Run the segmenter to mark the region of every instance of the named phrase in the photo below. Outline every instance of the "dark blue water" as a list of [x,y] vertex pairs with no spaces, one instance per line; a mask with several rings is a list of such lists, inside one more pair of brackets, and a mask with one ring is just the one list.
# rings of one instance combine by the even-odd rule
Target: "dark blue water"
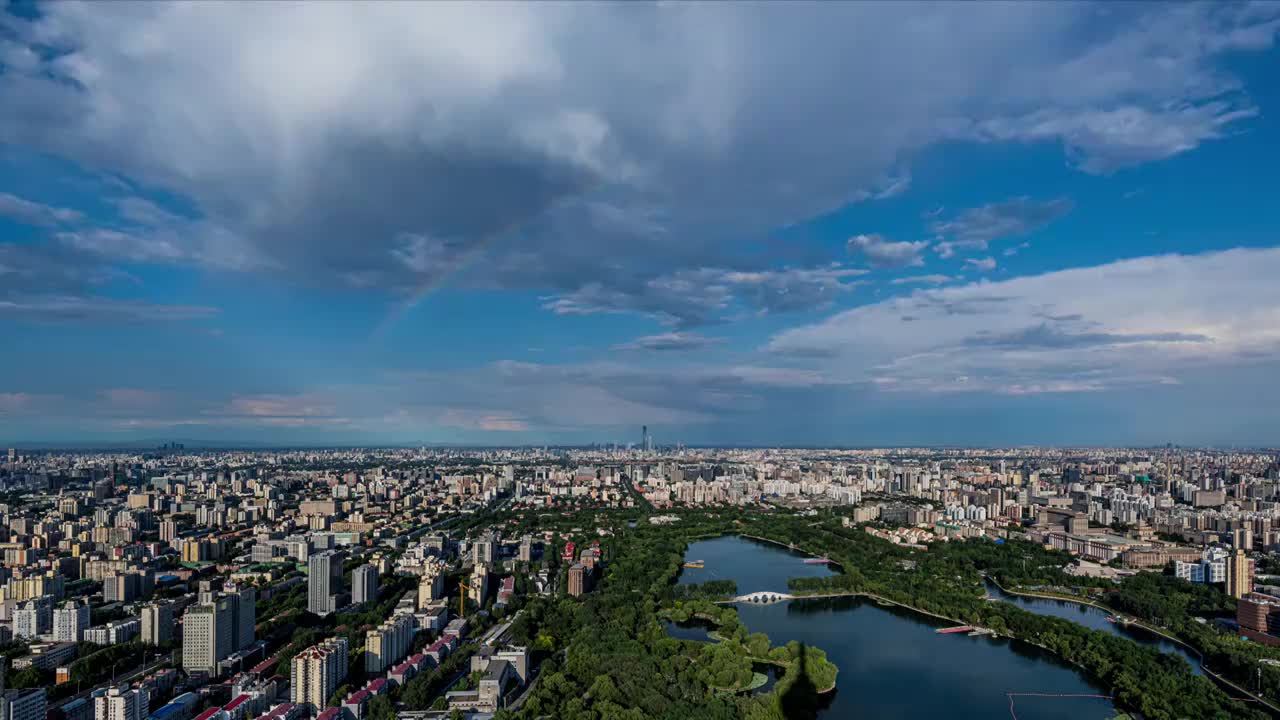
[[684,622],[665,621],[665,626],[668,635],[681,640],[704,641],[710,641],[709,633],[714,627],[708,622],[696,619],[691,619]]
[[[734,536],[727,536],[692,543],[685,554],[686,562],[701,560],[705,562],[704,569],[684,568],[677,583],[683,585],[731,578],[737,583],[738,594],[743,595],[760,591],[776,591],[787,592],[787,579],[795,577],[826,577],[837,573],[826,565],[806,565],[801,560],[806,556],[794,554],[782,546]],[[759,552],[749,552],[754,548]]]
[[[1018,642],[959,634],[937,635],[935,629],[948,623],[902,609],[886,608],[855,598],[797,600],[765,606],[739,605],[740,618],[750,631],[767,633],[775,645],[795,640],[823,649],[840,670],[836,688],[821,716],[825,720],[859,719],[944,718],[971,720],[1011,717],[1009,693],[1106,694],[1080,672],[1033,646]],[[766,590],[785,591],[787,578],[833,574],[826,566],[802,564],[803,557],[781,547],[734,537],[726,537],[690,544],[685,560],[705,560],[706,570],[684,570],[679,581],[684,584],[712,579],[734,579],[742,593]],[[1109,700],[1083,698],[1042,698],[1014,696],[1016,715],[1020,720],[1104,720],[1117,714]]]
[[1200,662],[1196,656],[1180,645],[1137,627],[1107,621],[1109,613],[1091,606],[1063,600],[1027,597],[1006,593],[993,583],[987,582],[987,591],[993,597],[1006,602],[1010,602],[1033,613],[1061,618],[1084,625],[1092,629],[1111,633],[1180,657],[1186,661],[1194,674],[1203,675]]

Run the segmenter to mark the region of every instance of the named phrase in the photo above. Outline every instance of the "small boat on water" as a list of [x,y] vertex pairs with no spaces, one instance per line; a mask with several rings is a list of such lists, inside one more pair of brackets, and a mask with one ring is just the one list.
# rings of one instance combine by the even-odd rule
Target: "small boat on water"
[[822,564],[828,564],[832,561],[824,556],[820,558],[810,558],[803,560],[803,564],[811,565]]

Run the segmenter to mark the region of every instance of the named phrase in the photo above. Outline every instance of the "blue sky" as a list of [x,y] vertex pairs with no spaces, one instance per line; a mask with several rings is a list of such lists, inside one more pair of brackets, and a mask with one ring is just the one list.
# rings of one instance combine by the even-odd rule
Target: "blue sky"
[[123,442],[176,439],[264,443],[636,443],[643,423],[663,442],[698,444],[1275,444],[1280,432],[1280,202],[1278,4],[689,4],[335,4],[267,4],[251,15],[234,3],[8,5],[0,16],[0,430],[0,442]]

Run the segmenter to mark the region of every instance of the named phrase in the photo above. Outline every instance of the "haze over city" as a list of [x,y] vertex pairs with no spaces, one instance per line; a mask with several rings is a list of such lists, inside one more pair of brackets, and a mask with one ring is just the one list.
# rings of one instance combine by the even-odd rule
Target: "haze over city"
[[796,11],[782,4],[263,4],[250,13],[234,3],[76,3],[8,4],[0,14],[0,168],[0,438],[11,443],[123,443],[173,440],[282,444],[391,443],[531,444],[632,442],[643,423],[663,442],[697,444],[1272,444],[1280,427],[1280,260],[1275,203],[1280,153],[1277,4],[827,4]]

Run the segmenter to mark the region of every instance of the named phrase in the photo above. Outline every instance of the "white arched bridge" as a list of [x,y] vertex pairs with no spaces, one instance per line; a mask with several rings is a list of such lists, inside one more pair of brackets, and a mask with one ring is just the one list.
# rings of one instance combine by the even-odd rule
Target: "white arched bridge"
[[735,597],[728,602],[739,603],[767,604],[787,601],[795,598],[795,596],[785,593],[770,591],[761,591]]

